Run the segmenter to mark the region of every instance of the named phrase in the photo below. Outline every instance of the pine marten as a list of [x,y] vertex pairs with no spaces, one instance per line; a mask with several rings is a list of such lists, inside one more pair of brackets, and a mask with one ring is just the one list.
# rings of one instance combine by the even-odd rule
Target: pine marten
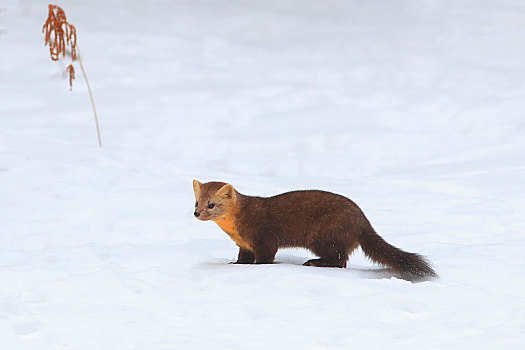
[[293,191],[267,198],[247,196],[236,191],[232,185],[221,182],[202,183],[193,179],[193,187],[196,198],[194,216],[203,221],[211,220],[217,223],[239,247],[237,264],[269,264],[273,262],[278,249],[286,247],[300,247],[308,249],[320,258],[306,261],[305,266],[330,267],[346,267],[349,255],[359,246],[372,261],[390,268],[405,277],[437,277],[436,273],[424,257],[417,254],[403,251],[389,244],[377,234],[360,208],[352,200],[337,194],[316,190]]

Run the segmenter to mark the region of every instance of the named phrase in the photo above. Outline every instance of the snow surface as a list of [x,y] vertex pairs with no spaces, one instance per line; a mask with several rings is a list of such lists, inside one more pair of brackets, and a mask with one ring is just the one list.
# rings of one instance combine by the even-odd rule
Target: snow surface
[[[103,148],[98,148],[88,95],[79,70],[71,93],[61,64],[51,62],[40,31],[47,14],[47,2],[34,0],[1,0],[0,11],[0,349],[425,349],[525,349],[525,3],[520,0],[453,0],[346,1],[326,0],[144,1],[60,1],[71,23],[77,26],[79,47],[93,88],[101,125]],[[403,249],[427,255],[442,278],[415,284],[393,277],[390,272],[370,263],[359,251],[350,258],[348,269],[325,269],[300,266],[313,255],[301,249],[279,251],[274,266],[231,266],[238,253],[234,243],[214,224],[193,219],[192,179],[228,181],[244,194],[271,195],[294,189],[318,188],[344,194],[358,202],[382,237]]]

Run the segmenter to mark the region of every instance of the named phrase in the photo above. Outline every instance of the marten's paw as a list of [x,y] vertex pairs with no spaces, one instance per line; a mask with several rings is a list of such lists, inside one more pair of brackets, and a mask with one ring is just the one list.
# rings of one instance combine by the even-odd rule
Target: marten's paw
[[250,261],[246,260],[242,261],[240,260],[238,260],[234,262],[229,263],[232,264],[253,264],[256,262],[252,260]]
[[255,261],[255,255],[250,251],[246,249],[240,248],[237,261],[236,260],[235,264],[253,264]]
[[346,266],[346,260],[334,259],[328,259],[320,258],[318,259],[313,259],[309,260],[302,265],[306,266],[325,267],[332,267],[345,268]]

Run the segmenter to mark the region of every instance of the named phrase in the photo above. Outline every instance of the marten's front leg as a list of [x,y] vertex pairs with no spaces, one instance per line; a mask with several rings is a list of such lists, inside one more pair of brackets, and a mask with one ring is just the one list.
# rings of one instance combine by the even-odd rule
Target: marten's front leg
[[277,252],[277,248],[275,247],[264,246],[264,247],[259,246],[254,249],[255,258],[256,264],[269,264],[273,263],[275,256]]
[[234,263],[237,264],[253,264],[255,261],[255,257],[254,253],[246,249],[242,248],[239,249],[238,260]]
[[276,240],[269,233],[274,232],[269,228],[265,228],[256,233],[259,234],[254,235],[253,244],[253,250],[255,257],[255,264],[269,264],[273,263],[276,254],[278,249],[278,244]]

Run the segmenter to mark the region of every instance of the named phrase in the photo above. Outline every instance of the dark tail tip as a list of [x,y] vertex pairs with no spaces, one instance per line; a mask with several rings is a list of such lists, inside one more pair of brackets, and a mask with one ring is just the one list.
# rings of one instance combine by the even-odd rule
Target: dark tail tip
[[430,262],[424,257],[418,254],[406,252],[388,243],[374,231],[362,233],[360,237],[360,245],[365,254],[373,261],[384,266],[388,266],[398,273],[404,278],[409,280],[429,278],[434,278],[438,277]]
[[395,265],[391,267],[393,267],[405,277],[410,277],[418,279],[430,277],[435,278],[439,277],[433,268],[431,264],[425,257],[418,254],[405,252],[399,249],[400,254],[396,256],[394,261]]

